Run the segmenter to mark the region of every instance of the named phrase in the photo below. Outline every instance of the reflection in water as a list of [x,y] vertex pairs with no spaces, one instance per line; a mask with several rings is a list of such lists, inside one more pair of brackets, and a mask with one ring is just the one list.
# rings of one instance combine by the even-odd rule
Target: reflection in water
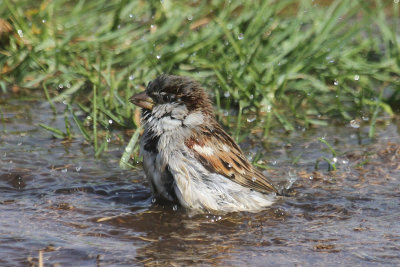
[[[374,144],[368,137],[368,129],[347,127],[323,128],[323,132],[296,133],[273,140],[269,153],[261,150],[258,143],[246,142],[245,151],[253,153],[263,151],[262,156],[273,169],[266,171],[267,175],[280,184],[281,188],[291,188],[271,208],[259,213],[233,213],[221,215],[206,214],[196,215],[163,203],[154,203],[140,171],[122,171],[117,164],[124,148],[123,144],[110,144],[110,150],[96,161],[91,148],[78,138],[68,142],[52,139],[50,134],[36,126],[42,121],[63,129],[63,116],[53,117],[43,103],[2,102],[3,117],[0,130],[0,266],[37,264],[39,251],[43,252],[44,265],[114,265],[272,265],[351,265],[400,264],[400,233],[398,200],[400,196],[400,153],[398,129],[393,124],[381,129]],[[315,160],[323,156],[329,156],[325,146],[317,140],[323,135],[339,152],[336,159],[338,171],[329,173],[324,162],[320,163],[320,171],[314,171]]]

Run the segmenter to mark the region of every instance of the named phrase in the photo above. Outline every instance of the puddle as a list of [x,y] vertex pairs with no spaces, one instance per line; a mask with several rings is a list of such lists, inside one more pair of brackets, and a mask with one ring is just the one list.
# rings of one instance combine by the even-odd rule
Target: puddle
[[[260,151],[270,169],[266,173],[282,185],[288,184],[290,178],[298,178],[286,195],[269,209],[259,213],[233,213],[225,215],[199,215],[191,216],[181,209],[153,204],[150,192],[144,182],[142,171],[121,171],[118,163],[124,148],[121,144],[111,144],[108,151],[95,161],[92,148],[81,139],[65,142],[52,138],[50,133],[37,126],[40,122],[63,128],[63,105],[59,106],[58,116],[54,116],[46,103],[5,100],[1,103],[0,144],[0,266],[16,266],[37,264],[39,251],[43,252],[44,266],[60,265],[64,266],[183,265],[250,265],[254,266],[283,265],[358,265],[367,266],[386,265],[400,265],[400,138],[398,121],[378,128],[376,140],[370,141],[367,127],[353,128],[349,125],[324,128],[286,135],[280,134],[271,139],[268,152],[257,143],[247,142],[242,146],[247,153]],[[337,170],[334,174],[327,171],[328,163],[321,161],[318,172],[314,171],[316,160],[323,156],[332,157],[324,144],[317,140],[323,136],[338,152],[336,158]]]

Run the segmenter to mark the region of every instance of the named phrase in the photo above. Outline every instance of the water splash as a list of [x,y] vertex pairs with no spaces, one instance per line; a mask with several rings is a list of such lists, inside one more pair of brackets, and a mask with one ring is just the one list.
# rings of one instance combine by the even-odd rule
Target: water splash
[[359,128],[360,126],[359,122],[356,120],[351,120],[350,122],[350,126],[353,128]]
[[284,186],[285,189],[287,190],[291,188],[293,184],[297,181],[298,177],[297,177],[296,173],[294,173],[291,171],[288,172],[289,177],[285,185]]

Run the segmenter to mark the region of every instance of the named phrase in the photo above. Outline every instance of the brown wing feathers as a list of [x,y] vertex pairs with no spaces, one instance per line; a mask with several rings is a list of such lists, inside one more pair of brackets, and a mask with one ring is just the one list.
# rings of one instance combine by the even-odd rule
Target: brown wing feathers
[[[253,167],[244,156],[242,152],[238,146],[228,134],[215,122],[213,129],[203,128],[201,130],[196,136],[193,136],[185,141],[186,146],[190,148],[195,153],[195,157],[199,160],[206,169],[212,172],[220,174],[244,186],[247,186],[257,191],[266,193],[271,192],[277,192],[276,188],[269,182],[269,180]],[[207,136],[207,138],[202,138],[202,136]]]

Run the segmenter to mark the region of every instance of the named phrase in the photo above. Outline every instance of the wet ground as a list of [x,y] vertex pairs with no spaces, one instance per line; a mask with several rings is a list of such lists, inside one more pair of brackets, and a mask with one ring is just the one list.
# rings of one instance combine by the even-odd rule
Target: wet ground
[[[387,121],[377,128],[377,140],[368,139],[368,126],[348,125],[297,132],[288,136],[280,134],[270,140],[270,151],[261,148],[260,144],[248,142],[242,147],[250,155],[262,150],[262,157],[271,169],[264,172],[284,186],[297,179],[285,197],[280,198],[271,208],[259,213],[235,213],[223,215],[190,215],[182,209],[154,204],[140,171],[122,171],[118,163],[125,145],[111,141],[109,150],[95,161],[92,147],[79,138],[69,142],[52,138],[50,133],[39,127],[38,122],[62,128],[64,123],[63,106],[59,106],[55,117],[46,103],[2,99],[0,106],[0,266],[37,266],[40,251],[45,266],[121,266],[144,265],[177,266],[181,265],[264,266],[363,266],[400,266],[400,140],[399,121]],[[316,160],[323,156],[336,163],[338,171],[329,173],[327,162],[321,161],[319,171],[315,171]],[[321,137],[332,144],[338,153],[335,160],[324,144],[317,140]]]

